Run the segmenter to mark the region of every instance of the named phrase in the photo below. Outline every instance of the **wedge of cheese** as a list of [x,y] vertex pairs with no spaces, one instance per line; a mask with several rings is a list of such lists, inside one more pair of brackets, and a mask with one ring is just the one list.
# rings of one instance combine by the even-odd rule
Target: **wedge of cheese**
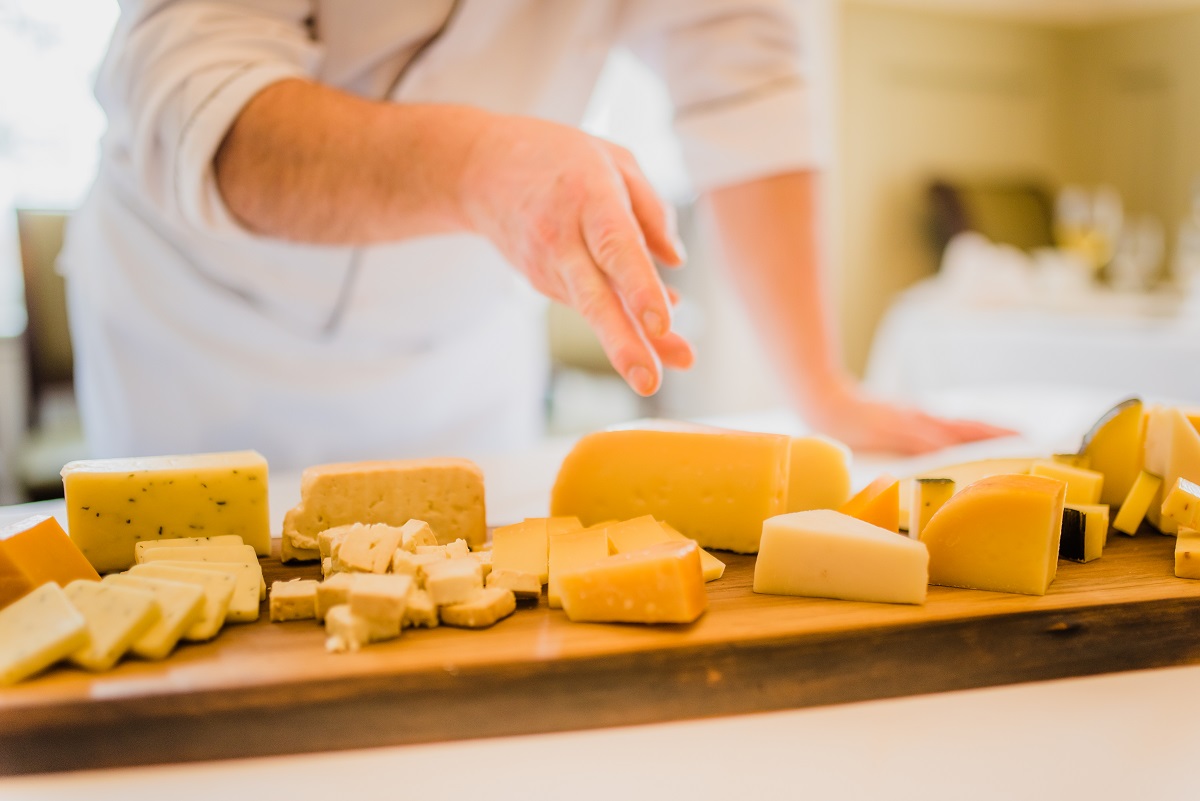
[[1104,414],[1084,437],[1080,451],[1088,460],[1087,468],[1101,473],[1105,477],[1099,502],[1115,507],[1124,500],[1142,468],[1145,431],[1144,413],[1142,401],[1136,398],[1131,398],[1117,405]]
[[118,586],[142,590],[152,594],[160,610],[160,618],[130,646],[130,651],[140,657],[151,660],[160,660],[169,655],[186,632],[205,615],[205,594],[202,588],[194,584],[164,579],[120,573],[105,576],[103,582]]
[[[1200,434],[1181,408],[1159,407],[1149,411],[1147,415],[1145,442],[1145,467],[1146,471],[1161,478],[1164,492],[1175,486],[1180,477],[1195,483],[1200,483]],[[1178,523],[1161,515],[1162,496],[1152,500],[1147,512],[1147,519],[1164,533],[1172,534],[1177,531]]]
[[47,668],[88,644],[87,620],[71,603],[63,588],[53,582],[47,582],[0,610],[0,686],[14,684]]
[[617,554],[563,572],[559,578],[562,606],[569,619],[576,622],[671,623],[692,623],[707,609],[707,603],[697,544],[684,540],[659,543],[640,550]]
[[609,556],[613,551],[605,527],[590,527],[582,530],[561,532],[550,538],[548,560],[549,571],[548,586],[548,603],[551,608],[561,608],[562,604],[559,583],[561,576],[565,573]]
[[831,509],[782,515],[765,521],[760,551],[755,564],[753,590],[757,593],[896,603],[921,604],[925,602],[929,556],[926,546],[920,542]]
[[130,648],[134,642],[156,622],[161,614],[152,593],[97,581],[79,580],[66,585],[66,593],[72,604],[85,618],[89,640],[87,644],[70,654],[69,661],[88,670],[99,672],[110,670]]
[[887,530],[898,533],[900,529],[900,483],[889,474],[883,474],[874,480],[858,493],[853,496],[838,510],[842,513]]
[[52,516],[36,515],[0,528],[0,609],[47,582],[53,582],[63,587],[78,579],[99,581],[100,576]]
[[231,562],[191,560],[172,560],[166,559],[156,560],[148,564],[180,568],[221,572],[235,578],[235,588],[226,613],[226,623],[254,622],[259,618],[261,587],[264,581],[261,567],[256,558],[249,561]]
[[215,637],[225,623],[227,613],[236,585],[236,577],[228,572],[220,571],[197,570],[193,567],[164,566],[158,562],[133,566],[128,573],[133,576],[171,580],[198,586],[204,593],[204,604],[202,616],[184,632],[183,639],[190,641],[205,641]]
[[982,479],[951,498],[930,520],[920,538],[929,549],[929,580],[931,584],[1043,596],[1056,574],[1066,487],[1062,481],[1041,476],[1019,475],[1000,475]]
[[[642,549],[662,542],[688,540],[683,535],[668,525],[655,520],[649,516],[616,523],[605,527],[614,553],[626,553]],[[724,574],[725,564],[705,550],[700,549],[700,556],[703,577],[706,582],[718,579]]]
[[256,452],[240,452],[142,458],[76,461],[65,466],[62,472],[71,538],[100,573],[122,570],[133,564],[137,542],[176,538],[235,534],[262,556],[270,554],[270,541],[266,459]]
[[586,526],[610,519],[626,520],[650,514],[705,547],[752,553],[757,551],[762,521],[786,510],[788,501],[791,440],[786,436],[719,431],[671,431],[625,430],[593,433],[580,439],[565,459],[559,471],[551,495],[551,515],[578,517]]

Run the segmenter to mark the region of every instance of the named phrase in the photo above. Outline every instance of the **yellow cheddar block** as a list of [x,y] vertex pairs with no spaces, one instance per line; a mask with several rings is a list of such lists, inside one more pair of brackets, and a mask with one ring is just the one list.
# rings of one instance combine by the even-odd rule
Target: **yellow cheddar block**
[[831,439],[818,436],[792,438],[790,445],[789,485],[786,511],[791,512],[819,509],[837,509],[850,498],[850,451],[844,444]]
[[226,615],[226,622],[253,622],[259,619],[261,591],[264,581],[261,567],[256,558],[247,561],[235,562],[161,559],[148,564],[170,567],[220,572],[230,575],[235,579],[234,593],[230,600]]
[[100,573],[122,570],[133,564],[137,542],[186,537],[236,535],[263,557],[270,554],[270,542],[266,460],[254,451],[177,456],[80,461],[68,463],[62,470],[71,538]]
[[[650,515],[631,520],[612,524],[605,527],[611,543],[612,550],[616,553],[626,553],[642,549],[663,542],[688,540],[683,535],[666,524],[656,521]],[[700,555],[703,577],[706,582],[720,578],[724,574],[725,564],[701,548]]]
[[203,615],[184,632],[182,639],[190,641],[205,641],[215,637],[225,622],[228,610],[236,585],[236,577],[227,572],[198,570],[193,567],[182,567],[164,566],[160,562],[132,566],[127,575],[175,581],[200,587],[204,594]]
[[1142,402],[1136,398],[1132,398],[1117,405],[1102,416],[1083,439],[1081,452],[1088,460],[1088,464],[1083,466],[1103,474],[1104,480],[1100,502],[1114,507],[1123,501],[1143,467],[1143,443],[1145,435],[1144,411]]
[[66,593],[72,604],[85,618],[89,639],[88,644],[73,652],[68,658],[72,663],[91,671],[107,671],[114,666],[138,638],[148,630],[161,615],[159,608],[152,594],[140,590],[112,585],[97,581],[78,580],[66,586]]
[[1066,484],[1066,502],[1074,504],[1100,504],[1104,475],[1098,472],[1049,461],[1038,461],[1031,466],[1030,474],[1060,480]]
[[982,479],[951,498],[928,523],[920,539],[929,549],[929,580],[931,584],[1043,596],[1056,574],[1066,486],[1059,480],[1033,475],[1001,475]]
[[14,684],[47,668],[86,645],[88,641],[87,625],[84,617],[71,603],[62,587],[52,581],[41,585],[0,611],[0,686]]
[[707,603],[697,544],[689,541],[669,541],[636,551],[614,555],[564,572],[559,576],[562,605],[569,619],[576,622],[673,623],[692,623],[707,609]]
[[319,553],[318,534],[327,528],[355,523],[371,524],[380,523],[401,527],[413,518],[427,522],[441,544],[461,538],[474,548],[487,540],[483,475],[478,466],[467,459],[438,459],[382,461],[332,464],[308,468],[302,475],[301,503],[286,514],[282,536],[294,548]]
[[878,477],[862,490],[849,499],[838,511],[842,513],[887,530],[898,533],[900,521],[900,483],[890,475],[884,474]]
[[648,515],[665,522],[704,547],[756,553],[763,520],[786,511],[788,500],[791,439],[786,436],[719,431],[662,431],[626,430],[594,433],[580,438],[561,466],[551,494],[551,514],[557,516],[576,515],[586,526],[610,519],[623,520]]
[[909,508],[908,537],[919,540],[921,531],[936,512],[955,494],[956,488],[955,482],[948,478],[917,478],[912,483],[912,498]]
[[1200,527],[1200,486],[1180,476],[1166,494],[1161,506],[1161,514],[1164,519],[1173,520],[1179,527],[1195,528]]
[[0,609],[49,581],[64,586],[77,579],[99,581],[100,576],[52,516],[38,515],[23,519],[0,529]]
[[613,551],[605,528],[592,527],[575,531],[561,532],[549,539],[548,565],[549,569],[548,586],[548,603],[551,608],[562,608],[559,586],[559,579],[563,573],[602,559],[610,555]]
[[1145,471],[1142,471],[1124,499],[1112,524],[1114,529],[1130,536],[1136,535],[1142,521],[1158,496],[1162,486],[1162,479]]
[[[492,537],[492,568],[532,574],[538,577],[539,581],[544,584],[548,581],[549,570],[548,561],[549,519],[532,519],[494,529]],[[563,528],[556,526],[556,530],[573,530],[570,528]]]
[[1181,578],[1200,579],[1200,531],[1187,527],[1180,527],[1175,550],[1175,576]]
[[168,656],[185,633],[205,615],[205,594],[202,588],[193,584],[164,579],[120,573],[105,576],[103,582],[118,586],[142,590],[152,594],[160,610],[160,618],[130,646],[130,651],[140,657],[151,660],[159,660]]

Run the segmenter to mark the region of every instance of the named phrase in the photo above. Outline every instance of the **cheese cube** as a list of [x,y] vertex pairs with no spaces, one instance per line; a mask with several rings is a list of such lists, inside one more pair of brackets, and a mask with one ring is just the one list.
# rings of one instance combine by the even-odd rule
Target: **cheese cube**
[[400,575],[407,575],[413,577],[417,587],[424,588],[427,580],[426,566],[446,561],[445,552],[415,554],[399,549],[393,555],[391,572]]
[[471,551],[466,541],[460,538],[444,546],[448,558],[459,558],[467,556]]
[[350,570],[368,573],[386,573],[392,560],[394,553],[400,545],[402,537],[402,529],[384,524],[353,524],[342,539],[334,563],[335,569]]
[[492,564],[494,569],[503,569],[536,575],[543,584],[548,580],[548,532],[549,528],[547,519],[528,519],[523,522],[497,528],[493,532]]
[[1175,576],[1181,578],[1200,579],[1200,531],[1186,527],[1181,527],[1178,532],[1178,537],[1175,550]]
[[510,590],[494,587],[481,590],[469,600],[439,608],[441,622],[450,626],[469,628],[485,628],[512,614],[516,607],[514,594]]
[[336,606],[348,604],[350,587],[356,574],[348,573],[336,573],[324,581],[319,583],[316,592],[315,618],[319,621],[324,621],[329,610]]
[[157,563],[132,566],[128,574],[143,577],[166,579],[196,585],[204,591],[205,599],[203,615],[183,634],[183,639],[191,641],[205,641],[215,636],[224,624],[228,608],[236,586],[236,576],[223,571],[211,571],[161,565]]
[[[1075,539],[1078,544],[1073,543],[1068,547],[1060,546],[1060,556],[1074,561],[1089,562],[1101,556],[1107,540],[1109,525],[1109,507],[1104,504],[1083,505],[1069,504],[1064,509],[1063,540]],[[1076,510],[1082,517],[1080,533],[1068,532],[1068,527],[1076,524],[1068,522],[1068,510]]]
[[605,558],[613,552],[611,543],[604,528],[593,528],[562,532],[549,539],[548,562],[549,571],[548,592],[548,601],[551,608],[561,608],[562,604],[559,586],[559,579],[562,574]]
[[399,636],[399,629],[392,631],[390,626],[382,625],[355,614],[348,605],[342,604],[329,609],[324,621],[327,636],[326,649],[331,652],[357,651],[369,643],[383,641]]
[[157,539],[150,541],[140,541],[135,544],[135,563],[141,564],[144,560],[142,556],[147,549],[151,548],[174,547],[190,547],[214,545],[219,546],[241,546],[245,544],[240,536],[234,535],[218,535],[207,537],[183,537],[175,539]]
[[327,578],[334,573],[341,572],[334,569],[333,562],[331,557],[322,558],[322,578]]
[[540,597],[542,589],[542,583],[537,575],[502,568],[491,570],[485,581],[486,587],[492,587],[511,590],[517,598],[536,599]]
[[837,511],[895,533],[899,533],[900,517],[900,483],[890,475],[886,473],[878,477],[862,490],[851,498]]
[[861,601],[920,604],[925,602],[929,557],[925,544],[831,509],[779,515],[765,522],[760,550],[754,569],[753,591],[759,593],[832,598]]
[[414,588],[410,592],[407,603],[402,627],[416,627],[433,628],[439,625],[438,609],[426,591]]
[[261,566],[256,557],[248,561],[234,562],[157,559],[147,564],[225,573],[235,578],[235,587],[226,614],[226,622],[253,622],[259,619],[261,588],[264,582]]
[[1099,504],[1101,496],[1104,478],[1103,473],[1050,461],[1035,461],[1030,469],[1030,474],[1056,479],[1066,483],[1066,503],[1083,504]]
[[920,533],[931,518],[955,493],[955,482],[948,478],[917,478],[912,483],[912,498],[909,509],[908,537],[919,540]]
[[85,618],[71,603],[62,587],[53,582],[46,582],[0,611],[0,686],[10,685],[45,669],[85,646],[89,642]]
[[1042,476],[1022,475],[1000,475],[979,480],[951,498],[928,523],[920,538],[929,549],[929,582],[933,584],[1043,596],[1056,575],[1066,486],[1062,481]]
[[1200,522],[1200,486],[1185,478],[1179,477],[1166,495],[1161,506],[1161,517],[1174,521],[1177,525],[1195,529]]
[[756,553],[763,520],[787,511],[791,439],[785,436],[721,431],[649,431],[627,430],[594,433],[581,438],[563,462],[551,493],[551,514],[557,516],[576,515],[586,526],[608,519],[629,519],[649,514],[705,547]]
[[394,637],[399,635],[409,596],[415,585],[412,577],[393,575],[361,574],[351,584],[349,594],[349,607],[354,614],[370,621],[381,630],[395,631]]
[[569,619],[576,622],[691,623],[708,608],[697,545],[693,541],[683,540],[659,543],[640,550],[617,554],[562,573],[559,578],[562,605]]
[[424,588],[429,594],[435,605],[440,606],[462,603],[471,600],[483,589],[481,569],[475,560],[468,558],[447,559],[424,566],[425,576]]
[[482,473],[474,463],[463,459],[430,459],[424,460],[380,461],[324,465],[305,469],[302,480],[300,504],[285,516],[283,536],[298,547],[317,547],[317,534],[325,528],[353,523],[379,523],[400,526],[415,518],[428,522],[439,542],[447,543],[461,537],[471,545],[482,544],[486,538],[486,522]]
[[139,576],[123,573],[106,575],[102,581],[118,586],[142,590],[152,594],[160,609],[160,618],[130,646],[130,651],[140,657],[152,660],[162,659],[169,655],[186,631],[204,616],[205,594],[200,586],[171,580]]
[[444,559],[449,557],[449,553],[446,545],[423,545],[415,547],[415,555],[434,555]]
[[269,598],[269,618],[271,622],[277,622],[315,618],[317,590],[320,582],[312,579],[296,579],[289,581],[276,581],[272,583]]
[[1136,535],[1141,523],[1162,489],[1162,479],[1143,470],[1137,478],[1122,503],[1112,524],[1114,529],[1130,536]]
[[837,509],[850,498],[850,451],[845,445],[835,440],[817,436],[791,438],[789,452],[789,484],[786,511],[793,512],[817,509]]
[[147,631],[160,616],[159,608],[152,594],[145,591],[87,580],[77,580],[66,586],[65,591],[72,604],[85,618],[90,642],[68,656],[69,661],[85,669],[98,672],[110,670],[129,649],[134,641]]
[[100,576],[52,516],[36,515],[0,528],[0,609],[50,580],[63,587],[76,579],[99,581]]
[[430,546],[439,544],[437,538],[429,524],[422,520],[413,519],[406,522],[401,528],[403,533],[401,546],[404,550],[415,553],[418,546]]
[[262,556],[270,555],[270,542],[266,459],[252,451],[181,456],[77,461],[67,464],[62,470],[71,538],[100,573],[125,569],[134,563],[135,543],[160,539],[235,534]]
[[318,549],[319,554],[322,559],[332,558],[335,550],[335,542],[340,548],[340,543],[350,529],[350,526],[336,526],[320,531],[317,537]]

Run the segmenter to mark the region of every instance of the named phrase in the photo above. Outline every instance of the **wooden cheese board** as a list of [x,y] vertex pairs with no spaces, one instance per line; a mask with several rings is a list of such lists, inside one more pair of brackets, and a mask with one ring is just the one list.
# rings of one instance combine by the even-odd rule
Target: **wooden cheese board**
[[[611,726],[764,711],[1200,662],[1200,583],[1173,577],[1173,538],[1147,533],[1135,538],[1113,535],[1102,559],[1086,565],[1060,562],[1058,577],[1044,598],[934,587],[923,607],[756,595],[751,591],[754,557],[718,553],[729,564],[724,578],[708,585],[711,608],[695,625],[659,627],[573,624],[541,599],[488,630],[420,629],[354,654],[325,654],[322,629],[310,620],[275,625],[266,621],[228,627],[210,643],[185,645],[163,663],[127,661],[110,673],[95,676],[63,666],[18,686],[0,689],[0,774],[10,774],[307,752]],[[267,580],[317,576],[315,566],[287,566],[272,558],[262,560]]]

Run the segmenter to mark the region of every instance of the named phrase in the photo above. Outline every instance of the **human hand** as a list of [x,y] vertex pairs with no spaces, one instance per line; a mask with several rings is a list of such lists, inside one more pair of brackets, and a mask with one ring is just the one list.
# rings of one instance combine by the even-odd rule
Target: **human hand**
[[595,332],[611,364],[634,390],[650,396],[660,387],[663,367],[688,368],[695,358],[688,342],[672,330],[671,300],[652,262],[652,255],[669,266],[679,266],[683,260],[671,209],[660,201],[629,151],[569,127],[530,118],[494,115],[483,125],[463,167],[459,193],[461,208],[470,228],[489,239],[538,291],[579,311]]

